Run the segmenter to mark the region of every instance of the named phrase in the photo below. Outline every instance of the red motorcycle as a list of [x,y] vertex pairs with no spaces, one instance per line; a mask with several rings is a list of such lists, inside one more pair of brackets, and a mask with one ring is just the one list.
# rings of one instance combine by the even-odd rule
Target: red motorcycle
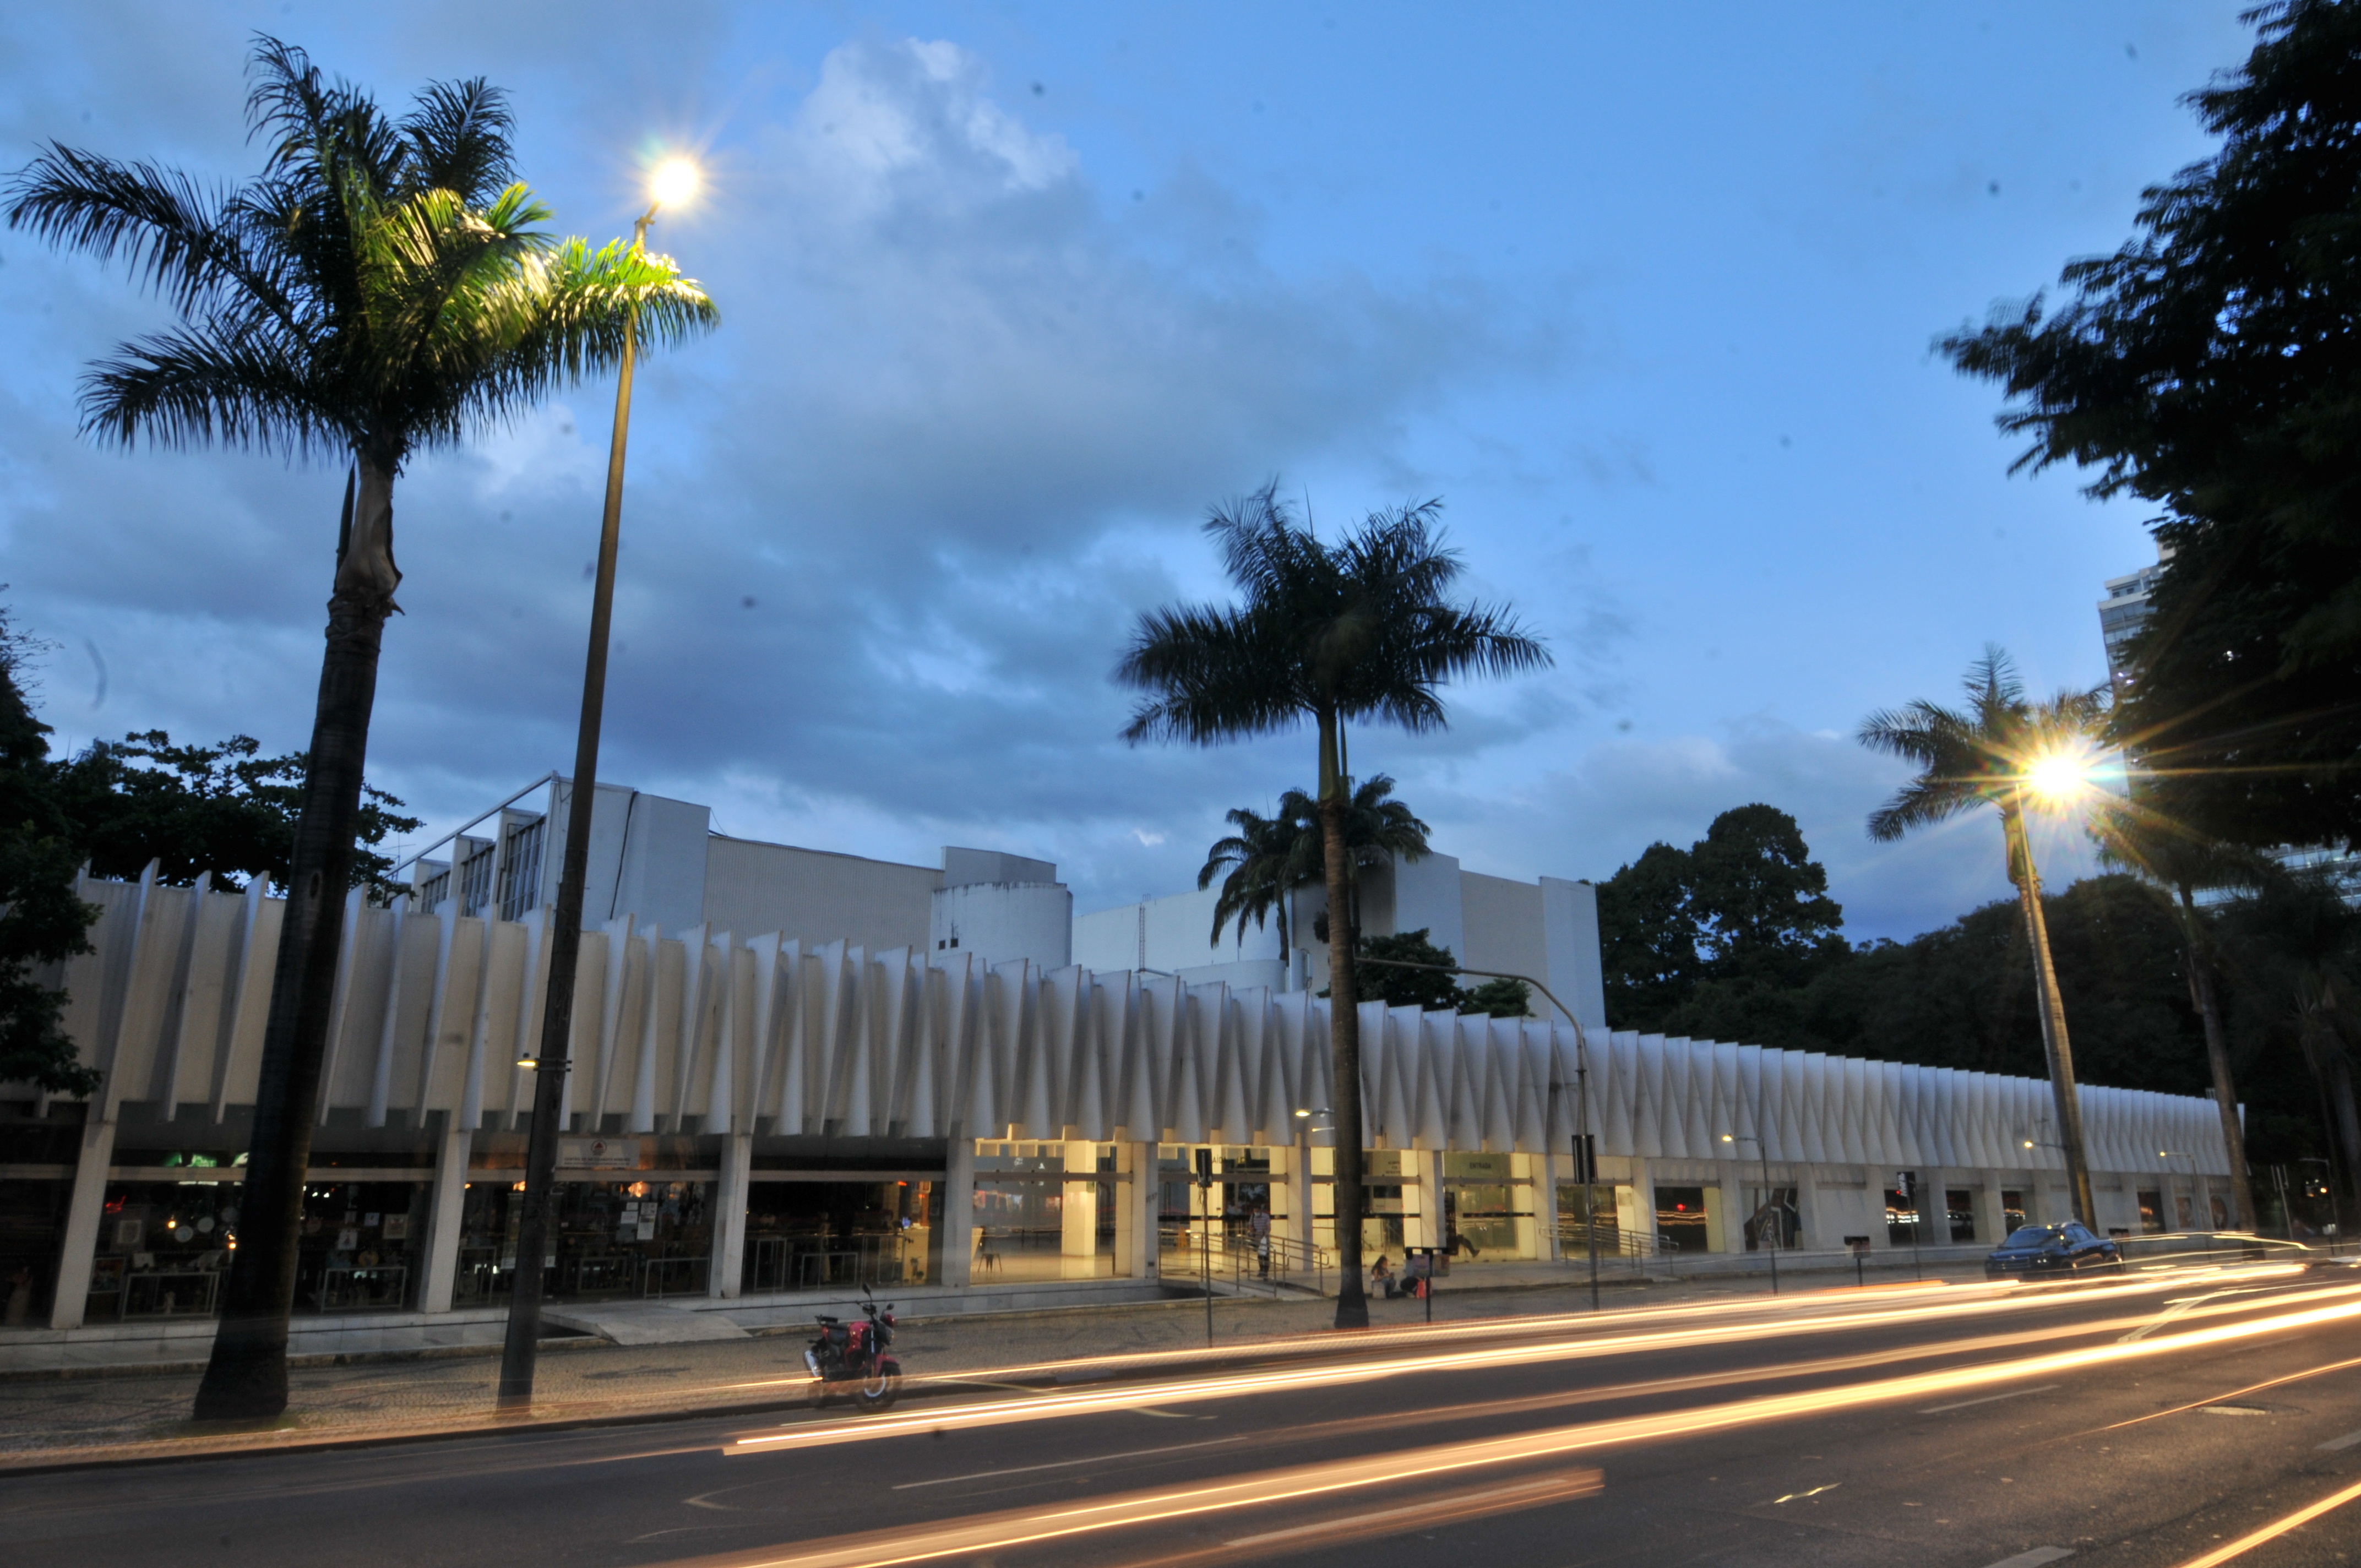
[[[816,1407],[839,1395],[849,1396],[862,1410],[879,1413],[893,1405],[900,1391],[903,1372],[898,1359],[887,1352],[894,1340],[895,1320],[891,1302],[881,1307],[872,1299],[862,1302],[865,1321],[848,1323],[830,1316],[818,1315],[821,1332],[805,1353],[805,1365],[814,1379],[809,1400]],[[864,1284],[864,1299],[871,1295]]]

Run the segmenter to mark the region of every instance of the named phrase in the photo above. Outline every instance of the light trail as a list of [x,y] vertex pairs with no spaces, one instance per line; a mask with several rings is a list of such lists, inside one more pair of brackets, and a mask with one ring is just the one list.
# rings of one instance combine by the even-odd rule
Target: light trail
[[2180,1564],[2179,1568],[2213,1568],[2361,1497],[2361,1482],[2356,1484],[2264,1526],[2217,1549]]
[[2162,1410],[2153,1412],[2093,1430],[2097,1431],[2111,1431],[2195,1409],[2255,1392],[2361,1365],[2361,1356],[2317,1366]]
[[[2361,1318],[2361,1303],[2348,1301],[2130,1343],[2112,1343],[2004,1362],[1922,1373],[1830,1389],[1812,1390],[1427,1447],[1371,1457],[1308,1464],[1235,1481],[1194,1484],[1129,1494],[1094,1503],[1009,1511],[900,1532],[884,1531],[698,1561],[708,1568],[884,1568],[962,1553],[982,1553],[1098,1531],[1167,1521],[1208,1512],[1477,1470],[1563,1461],[1587,1451],[1821,1415],[1864,1405],[1908,1400],[2011,1381],[2140,1361]],[[2247,1538],[2245,1544],[2259,1543],[2361,1495],[2360,1485]],[[2183,1568],[2212,1568],[2235,1553],[2227,1548]]]
[[[1924,1314],[1858,1313],[1817,1317],[1797,1323],[1749,1325],[1741,1332],[1724,1327],[1620,1336],[1610,1340],[1510,1345],[1462,1351],[1445,1365],[1423,1354],[1301,1367],[1246,1371],[1183,1381],[1068,1390],[851,1421],[815,1421],[733,1441],[723,1453],[738,1455],[862,1442],[919,1433],[1015,1424],[1135,1409],[1364,1383],[1411,1375],[1524,1365],[1768,1339],[1916,1321]],[[2256,1303],[2244,1300],[2191,1310],[2183,1320],[2253,1310]],[[1905,1360],[1958,1352],[1956,1343],[1903,1348]],[[2065,1332],[2105,1332],[2142,1320],[2117,1319],[2097,1324],[2070,1326]],[[2131,1351],[2145,1343],[2184,1343],[2185,1333],[2164,1341],[2130,1339],[2121,1347]],[[2361,1284],[2308,1295],[2361,1295]],[[1763,1371],[1749,1368],[1743,1376],[1712,1375],[1738,1381],[1758,1380]],[[2037,1336],[2054,1339],[2061,1331],[2048,1328]]]

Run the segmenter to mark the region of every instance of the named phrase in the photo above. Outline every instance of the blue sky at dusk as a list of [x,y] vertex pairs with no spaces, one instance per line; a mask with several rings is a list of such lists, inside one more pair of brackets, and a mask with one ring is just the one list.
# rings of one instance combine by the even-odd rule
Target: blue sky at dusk
[[[1857,937],[1912,935],[2006,892],[1995,824],[1972,817],[1897,847],[1869,843],[1861,821],[1904,775],[1850,739],[1872,707],[1949,696],[1985,641],[2005,644],[2037,688],[2103,680],[2098,585],[2152,558],[2137,505],[2087,501],[2071,473],[2011,477],[1993,389],[1953,375],[1930,342],[2127,236],[2141,189],[2208,150],[2180,97],[2248,50],[2232,3],[1896,6],[720,5],[105,5],[0,11],[0,163],[18,167],[45,137],[234,181],[256,170],[241,116],[249,36],[271,30],[397,105],[428,79],[484,74],[512,91],[523,169],[566,233],[627,234],[650,155],[693,148],[714,173],[707,198],[655,232],[722,306],[721,332],[649,365],[636,403],[605,775],[712,804],[725,831],[929,863],[946,842],[1053,857],[1085,910],[1189,885],[1224,811],[1311,780],[1308,735],[1203,751],[1121,745],[1127,700],[1107,674],[1140,610],[1224,588],[1197,526],[1208,504],[1277,476],[1325,528],[1403,499],[1440,496],[1474,596],[1514,603],[1558,655],[1554,672],[1455,692],[1445,735],[1355,734],[1356,768],[1384,772],[1471,870],[1603,878],[1656,838],[1686,844],[1722,809],[1760,799],[1797,815]],[[75,433],[81,365],[164,317],[117,274],[0,230],[0,577],[19,626],[53,641],[39,697],[62,745],[160,726],[184,740],[246,731],[283,751],[306,740],[343,473],[255,455],[102,450]],[[404,614],[388,630],[370,773],[442,828],[569,758],[612,386],[587,385],[465,448],[414,460],[396,496]],[[2054,882],[2085,867],[2073,833],[2050,843]]]

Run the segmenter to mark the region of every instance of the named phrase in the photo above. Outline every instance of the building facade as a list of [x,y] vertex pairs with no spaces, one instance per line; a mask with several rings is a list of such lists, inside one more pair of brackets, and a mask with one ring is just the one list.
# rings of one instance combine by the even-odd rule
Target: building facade
[[[971,946],[866,945],[645,923],[628,914],[585,933],[565,1094],[549,1293],[558,1301],[842,1289],[854,1280],[961,1286],[980,1278],[1152,1278],[1190,1245],[1219,1245],[1259,1209],[1281,1246],[1332,1247],[1327,1003],[1308,992],[986,957]],[[2023,1217],[2057,1217],[2067,1202],[2041,1081],[1592,1029],[1564,1018],[1493,1019],[1363,1006],[1370,1252],[1467,1236],[1487,1258],[1547,1256],[1583,1197],[1565,1156],[1586,1127],[1603,1156],[1590,1212],[1609,1234],[1686,1252],[1993,1239]],[[65,965],[69,1027],[104,1085],[86,1103],[0,1085],[0,1242],[12,1322],[60,1328],[212,1312],[232,1246],[281,904],[262,891],[162,886],[151,873],[137,883],[84,881],[95,950]],[[545,913],[374,905],[350,898],[303,1222],[299,1310],[438,1312],[499,1303],[516,1270],[515,1225],[547,969]],[[2086,1086],[2081,1091],[2103,1223],[2127,1231],[2216,1223],[2227,1170],[2213,1108],[2203,1100]],[[1211,1148],[1220,1179],[1208,1198],[1187,1179],[1197,1149]]]

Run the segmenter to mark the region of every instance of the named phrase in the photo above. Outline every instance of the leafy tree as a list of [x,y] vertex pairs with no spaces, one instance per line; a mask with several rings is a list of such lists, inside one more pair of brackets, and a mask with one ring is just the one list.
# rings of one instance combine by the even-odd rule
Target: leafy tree
[[1460,1011],[1464,993],[1455,975],[1443,971],[1455,967],[1457,961],[1451,950],[1431,943],[1429,927],[1411,931],[1360,938],[1356,955],[1397,962],[1437,966],[1430,970],[1390,968],[1379,963],[1361,971],[1360,1001],[1381,1001],[1389,1006],[1415,1005],[1428,1011]]
[[1791,815],[1759,802],[1721,813],[1690,851],[1691,880],[1688,910],[1702,933],[1708,974],[1711,978],[1795,982],[1832,951],[1842,953],[1842,907],[1827,895],[1827,871],[1811,857],[1798,825]]
[[125,263],[181,317],[179,327],[126,343],[93,368],[83,386],[84,429],[110,443],[211,444],[349,460],[316,711],[263,1052],[239,1239],[196,1412],[201,1419],[273,1418],[285,1409],[287,1319],[294,1287],[302,1180],[338,962],[340,894],[348,886],[382,631],[401,577],[392,552],[393,483],[416,451],[455,444],[560,385],[618,362],[632,323],[658,339],[677,339],[713,322],[713,304],[666,259],[618,242],[594,253],[579,239],[560,245],[536,227],[549,214],[513,176],[512,121],[502,94],[481,80],[429,85],[408,115],[391,118],[360,88],[326,79],[301,50],[264,36],[255,45],[248,122],[269,148],[260,175],[225,191],[147,162],[127,163],[53,143],[7,182],[8,221],[58,245]]
[[2286,0],[2254,10],[2260,38],[2245,65],[2187,99],[2221,148],[2145,193],[2135,236],[2112,255],[2071,262],[2061,274],[2066,301],[2052,312],[2039,295],[1939,343],[1960,370],[2001,383],[2012,400],[1999,425],[2029,440],[2017,468],[2072,463],[2095,471],[2091,495],[2134,494],[2164,509],[2154,532],[2169,556],[2112,731],[2153,770],[2155,806],[2206,837],[2254,843],[2355,841],[2361,826],[2361,358],[2350,351],[2361,289],[2361,6],[2337,0]]
[[[1424,1010],[1517,1017],[1532,1015],[1528,989],[1521,981],[1495,977],[1471,988],[1463,985],[1452,972],[1458,961],[1451,949],[1433,944],[1428,927],[1411,931],[1361,938],[1356,950],[1361,961],[1385,960],[1370,964],[1361,986],[1361,1000],[1383,1002],[1388,1006],[1415,1005]],[[1432,966],[1422,970],[1393,967],[1397,963]]]
[[71,827],[49,789],[48,726],[35,718],[27,701],[21,671],[34,642],[13,628],[0,610],[0,1082],[28,1082],[52,1094],[87,1096],[98,1087],[98,1073],[78,1063],[73,1041],[60,1025],[67,993],[41,983],[33,971],[90,950],[85,933],[100,911],[74,895],[79,860]]
[[1792,815],[1760,803],[1723,811],[1688,850],[1655,843],[1598,887],[1603,969],[1609,1015],[1629,1027],[1654,1028],[1701,985],[1713,981],[1741,988],[1795,986],[1819,965],[1842,959],[1849,951],[1839,935],[1842,907],[1828,897],[1826,870],[1814,860]]
[[[301,752],[264,758],[255,739],[238,735],[214,745],[174,745],[165,730],[128,734],[122,742],[95,744],[58,769],[53,789],[94,875],[136,879],[152,859],[166,882],[186,885],[201,872],[261,877],[283,895],[292,878],[292,856],[303,795],[306,758]],[[404,802],[375,786],[365,786],[351,861],[353,878],[368,885],[378,902],[390,902],[398,891],[391,857],[373,849],[391,835],[416,831],[422,820],[399,814]]]
[[2235,1210],[2232,1223],[2250,1227],[2260,1223],[2248,1180],[2244,1132],[2235,1108],[2239,1104],[2219,993],[2219,964],[2210,927],[2198,907],[2197,893],[2235,887],[2254,888],[2272,879],[2277,867],[2257,852],[2200,838],[2146,805],[2143,787],[2126,800],[2103,802],[2091,827],[2104,861],[2132,870],[2174,904],[2191,1003],[2202,1022],[2213,1091],[2228,1157]]
[[1690,910],[1692,860],[1689,852],[1658,841],[1598,885],[1605,996],[1609,1016],[1627,1027],[1650,1028],[1704,979],[1705,964],[1697,923]]
[[[1504,674],[1548,664],[1548,653],[1505,610],[1444,599],[1462,565],[1436,532],[1439,500],[1374,514],[1333,546],[1295,522],[1272,483],[1237,503],[1215,510],[1207,523],[1243,604],[1170,607],[1145,615],[1115,673],[1117,680],[1146,694],[1125,733],[1134,744],[1158,738],[1208,745],[1312,724],[1316,729],[1323,872],[1330,910],[1350,909],[1349,789],[1342,740],[1345,722],[1376,718],[1417,732],[1441,728],[1446,719],[1438,687],[1455,675]],[[1340,1278],[1336,1326],[1364,1327],[1368,1320],[1360,1268],[1363,1135],[1356,973],[1352,943],[1332,922],[1329,935],[1336,1240]]]
[[2059,1135],[2078,1216],[2087,1226],[2096,1224],[2071,1050],[2024,816],[2036,798],[2030,782],[2047,763],[2082,752],[2104,714],[2103,691],[2067,691],[2037,704],[2027,698],[2004,652],[1990,645],[1963,682],[1970,707],[1953,710],[1922,699],[1898,709],[1878,711],[1863,720],[1859,736],[1864,745],[1918,765],[1918,775],[1869,818],[1871,837],[1888,841],[1983,805],[1993,806],[2002,821],[2008,874],[2019,890],[2041,1006],[2040,1016]]

